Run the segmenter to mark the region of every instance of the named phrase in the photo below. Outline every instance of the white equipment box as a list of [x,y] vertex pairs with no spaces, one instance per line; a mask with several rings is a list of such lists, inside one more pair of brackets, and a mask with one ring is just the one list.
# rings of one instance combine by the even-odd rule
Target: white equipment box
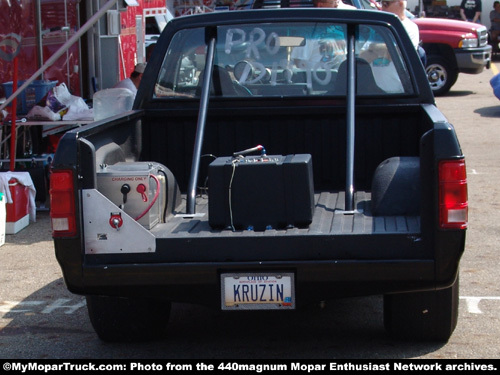
[[[165,170],[161,164],[150,162],[121,162],[116,164],[102,167],[97,173],[97,190],[126,213],[147,229],[151,229],[157,224],[162,221],[166,190],[166,181],[165,176],[161,171]],[[118,217],[116,223],[117,227],[121,225]]]

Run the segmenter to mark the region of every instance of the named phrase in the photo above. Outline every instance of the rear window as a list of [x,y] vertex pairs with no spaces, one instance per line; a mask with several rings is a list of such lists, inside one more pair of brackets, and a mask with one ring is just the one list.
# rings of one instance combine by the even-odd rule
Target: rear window
[[[347,24],[341,24],[304,22],[292,24],[250,24],[218,27],[210,95],[216,97],[300,97],[334,95],[346,95],[347,79]],[[397,94],[412,94],[414,90],[410,81],[407,67],[390,29],[375,25],[358,25],[354,31],[357,83],[356,93],[360,96],[375,96]],[[155,98],[194,98],[200,96],[205,67],[207,44],[203,27],[179,31],[171,41],[156,83]]]

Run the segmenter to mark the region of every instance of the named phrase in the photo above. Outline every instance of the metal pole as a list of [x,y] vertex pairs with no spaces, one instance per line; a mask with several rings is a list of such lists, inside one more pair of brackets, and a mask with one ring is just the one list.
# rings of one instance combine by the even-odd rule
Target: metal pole
[[0,111],[6,107],[15,98],[39,76],[61,56],[86,32],[98,21],[100,17],[106,13],[109,9],[115,5],[118,0],[110,0],[94,15],[62,46],[57,50],[55,54],[50,57],[41,68],[40,68],[13,93],[4,103],[0,105]]
[[355,107],[356,81],[355,46],[355,38],[354,31],[352,28],[348,33],[348,49],[347,90],[347,110],[346,133],[346,176],[345,199],[345,211],[351,212],[354,211],[354,158],[355,136]]
[[43,64],[43,48],[42,31],[41,8],[41,0],[37,0],[35,6],[36,28],[37,32],[36,32],[37,56],[37,68],[40,68]]
[[190,177],[187,194],[187,214],[195,214],[196,196],[196,187],[198,179],[201,154],[203,142],[207,111],[210,92],[210,84],[212,76],[216,37],[212,36],[209,42],[205,65],[205,69],[203,78],[198,120],[197,125],[196,135]]
[[[16,127],[17,97],[13,102],[13,108],[11,129],[10,150],[10,171],[15,171],[15,163],[17,142]],[[13,61],[13,90],[17,89],[18,75],[18,57],[16,56]]]

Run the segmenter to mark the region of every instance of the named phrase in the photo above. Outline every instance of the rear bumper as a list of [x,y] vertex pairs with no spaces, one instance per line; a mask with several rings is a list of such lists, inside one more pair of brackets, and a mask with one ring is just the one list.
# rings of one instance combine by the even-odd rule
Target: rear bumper
[[474,49],[462,50],[464,49],[455,49],[455,55],[457,60],[457,64],[459,72],[463,73],[474,74],[478,74],[482,72],[485,67],[489,68],[491,63],[492,47],[489,45],[483,47]]
[[174,302],[192,303],[210,306],[220,306],[220,277],[221,273],[268,272],[292,272],[295,276],[297,305],[303,305],[339,297],[371,295],[434,289],[447,286],[453,282],[454,274],[447,280],[438,284],[435,275],[435,263],[429,260],[415,261],[322,261],[278,262],[213,263],[205,264],[198,263],[182,264],[156,264],[144,265],[134,264],[87,266],[83,269],[84,286],[74,291],[80,294],[92,294],[126,296],[144,296],[169,299]]
[[[330,238],[322,236],[291,236],[284,238],[255,236],[246,238],[225,238],[221,241],[189,238],[189,247],[183,242],[176,248],[177,241],[165,241],[155,254],[131,254],[83,255],[79,238],[55,240],[55,252],[63,273],[67,288],[75,294],[88,295],[133,296],[164,298],[172,301],[207,305],[220,306],[221,284],[220,277],[222,273],[268,273],[285,272],[294,274],[297,306],[339,297],[362,296],[429,290],[450,286],[455,279],[465,242],[465,231],[442,231],[433,241],[416,240],[407,235],[334,236]],[[428,241],[429,249],[422,245]]]

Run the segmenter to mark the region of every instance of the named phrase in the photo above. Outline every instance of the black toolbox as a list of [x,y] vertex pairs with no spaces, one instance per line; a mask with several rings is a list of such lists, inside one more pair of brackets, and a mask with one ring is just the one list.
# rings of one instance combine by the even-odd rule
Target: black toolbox
[[305,227],[311,223],[314,211],[314,191],[312,161],[310,154],[283,155],[233,157],[220,157],[214,160],[209,166],[208,174],[209,196],[209,223],[211,227],[219,229],[245,229],[252,230],[281,229],[288,226]]

